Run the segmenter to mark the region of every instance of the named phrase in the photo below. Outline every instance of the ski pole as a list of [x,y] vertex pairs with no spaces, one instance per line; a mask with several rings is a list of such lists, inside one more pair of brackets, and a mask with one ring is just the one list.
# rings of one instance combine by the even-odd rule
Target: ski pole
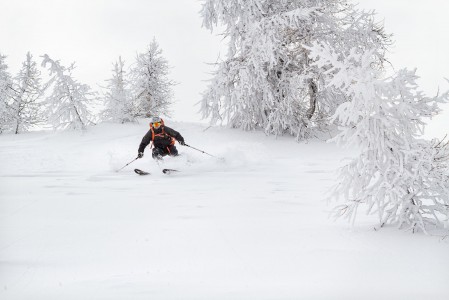
[[191,146],[187,144],[185,144],[183,145],[191,148],[200,152],[208,155],[215,158],[223,160],[223,158],[215,156],[204,151]]
[[127,166],[134,162],[136,160],[140,158],[138,157],[136,158],[130,162],[128,163],[124,166],[116,171],[117,172],[118,172],[123,169]]

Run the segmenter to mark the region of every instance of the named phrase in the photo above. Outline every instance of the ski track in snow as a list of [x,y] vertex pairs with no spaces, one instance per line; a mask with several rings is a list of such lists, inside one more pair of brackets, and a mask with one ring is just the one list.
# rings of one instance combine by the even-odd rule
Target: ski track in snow
[[[146,124],[132,125],[101,124],[85,132],[36,132],[19,135],[0,135],[0,299],[347,299],[446,299],[449,292],[449,239],[407,233],[390,227],[375,232],[376,218],[360,216],[353,228],[343,221],[334,221],[327,218],[332,207],[326,203],[327,192],[335,183],[336,170],[348,153],[331,144],[316,141],[297,143],[288,137],[275,138],[256,132],[244,132],[222,128],[211,128],[198,124],[168,122],[169,126],[181,132],[188,144],[225,159],[216,159],[189,148],[178,146],[180,157],[166,159],[158,166],[151,158],[151,150],[147,148],[146,155],[119,172],[115,171],[136,157],[138,144],[148,128]],[[162,175],[161,168],[173,168],[182,171],[169,175]],[[148,176],[138,176],[133,171],[135,167],[152,173]]]

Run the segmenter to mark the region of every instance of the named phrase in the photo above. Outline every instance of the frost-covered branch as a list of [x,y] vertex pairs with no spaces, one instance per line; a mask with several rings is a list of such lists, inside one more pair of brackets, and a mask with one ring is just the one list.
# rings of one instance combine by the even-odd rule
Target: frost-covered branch
[[374,56],[370,53],[360,53],[356,50],[352,51],[342,60],[331,48],[316,45],[311,48],[311,57],[319,56],[331,66],[328,71],[332,76],[330,84],[345,91],[350,100],[340,105],[333,118],[341,125],[341,133],[334,138],[337,143],[344,146],[359,149],[359,155],[348,164],[341,169],[338,184],[335,190],[334,198],[347,200],[345,205],[337,207],[336,214],[354,220],[360,205],[367,206],[367,214],[378,214],[380,227],[390,223],[413,231],[420,230],[426,232],[430,227],[449,228],[449,182],[448,143],[436,140],[430,142],[421,138],[426,120],[439,112],[438,103],[448,102],[448,93],[435,97],[427,97],[420,91],[416,82],[418,78],[414,71],[402,70],[393,76],[384,79],[380,70],[373,68]]

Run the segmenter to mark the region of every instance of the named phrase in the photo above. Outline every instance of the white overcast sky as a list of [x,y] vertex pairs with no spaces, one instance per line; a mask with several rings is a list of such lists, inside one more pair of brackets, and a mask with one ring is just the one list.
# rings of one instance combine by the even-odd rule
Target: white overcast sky
[[[194,0],[0,0],[0,53],[7,56],[7,62],[12,73],[17,71],[25,57],[27,51],[31,52],[40,64],[40,56],[46,53],[55,59],[59,59],[65,65],[76,61],[77,69],[75,75],[79,81],[89,84],[95,89],[111,76],[112,64],[121,54],[128,66],[132,63],[137,52],[143,52],[154,37],[158,42],[171,66],[171,78],[179,83],[175,89],[174,119],[189,121],[199,121],[200,117],[196,112],[199,108],[192,105],[200,100],[200,94],[204,91],[211,67],[208,63],[215,62],[221,51],[221,55],[226,54],[218,32],[212,33],[202,27],[199,12],[202,1]],[[438,88],[445,89],[449,88],[444,78],[449,78],[449,0],[358,0],[359,7],[365,9],[374,9],[378,15],[377,19],[384,22],[387,32],[393,34],[395,43],[389,57],[395,68],[417,68],[417,74],[421,77],[420,84],[423,90],[430,95],[436,94]],[[449,130],[449,105],[446,105],[444,114],[432,123],[429,130],[438,135]]]

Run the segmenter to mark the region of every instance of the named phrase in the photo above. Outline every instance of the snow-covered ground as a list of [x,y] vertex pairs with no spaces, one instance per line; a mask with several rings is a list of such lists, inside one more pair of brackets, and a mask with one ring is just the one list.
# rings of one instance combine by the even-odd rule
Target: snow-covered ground
[[[327,217],[332,206],[326,203],[326,193],[335,182],[336,170],[347,153],[334,145],[321,142],[297,143],[290,138],[277,138],[258,132],[251,133],[221,128],[211,128],[198,124],[168,122],[169,126],[181,132],[188,144],[226,159],[221,161],[186,147],[178,146],[182,156],[175,158],[166,158],[161,167],[152,161],[149,148],[144,157],[119,172],[114,171],[136,157],[138,146],[149,125],[144,123],[131,125],[100,124],[86,132],[35,132],[18,135],[0,135],[0,299],[66,300],[71,299],[382,299],[449,299],[449,239],[410,233],[391,228],[375,231],[376,219],[361,216],[353,227],[341,220],[335,222]],[[160,167],[179,168],[182,172],[168,176],[161,173]],[[132,168],[140,168],[152,172],[151,176],[137,176]]]

